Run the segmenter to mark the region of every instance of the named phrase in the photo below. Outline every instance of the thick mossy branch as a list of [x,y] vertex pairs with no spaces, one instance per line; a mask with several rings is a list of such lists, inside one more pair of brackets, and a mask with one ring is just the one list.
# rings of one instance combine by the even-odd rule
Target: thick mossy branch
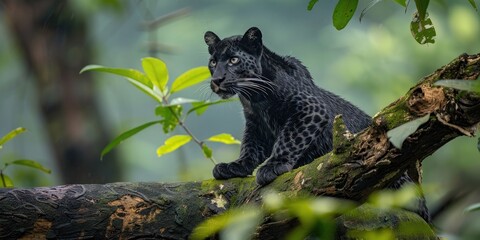
[[[463,135],[473,135],[480,120],[480,98],[476,95],[431,85],[439,79],[477,79],[480,73],[480,54],[474,55],[462,55],[450,63],[426,77],[402,97],[374,116],[370,127],[355,135],[347,132],[341,117],[337,117],[334,126],[334,150],[311,163],[280,176],[265,188],[258,188],[253,177],[221,181],[211,180],[196,182],[167,184],[157,183],[120,183],[101,185],[73,185],[45,188],[21,189],[1,189],[0,195],[0,238],[141,238],[186,239],[195,226],[207,218],[231,208],[250,203],[261,203],[263,189],[272,189],[287,197],[310,195],[322,195],[363,201],[374,191],[384,188],[406,170],[418,170],[419,162],[455,137]],[[430,119],[406,139],[401,150],[394,147],[388,140],[387,131],[430,113]],[[297,223],[293,220],[281,222],[266,222],[259,227],[257,237],[263,239],[273,232],[282,233]],[[401,222],[418,222],[419,217],[412,213],[394,213],[400,223],[391,228],[401,227]],[[363,222],[352,229],[361,230]],[[352,231],[344,222],[338,224]]]

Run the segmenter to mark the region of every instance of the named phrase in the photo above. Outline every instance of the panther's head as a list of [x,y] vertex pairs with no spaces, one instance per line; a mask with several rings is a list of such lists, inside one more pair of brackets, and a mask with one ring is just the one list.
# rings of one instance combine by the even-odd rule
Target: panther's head
[[222,40],[214,32],[207,31],[204,36],[204,40],[208,46],[208,50],[211,56],[208,65],[212,76],[211,83],[211,90],[224,99],[228,98],[236,94],[248,98],[266,91],[264,86],[266,81],[262,78],[261,57],[263,49],[262,38],[262,33],[258,28],[252,27],[242,36],[233,36]]

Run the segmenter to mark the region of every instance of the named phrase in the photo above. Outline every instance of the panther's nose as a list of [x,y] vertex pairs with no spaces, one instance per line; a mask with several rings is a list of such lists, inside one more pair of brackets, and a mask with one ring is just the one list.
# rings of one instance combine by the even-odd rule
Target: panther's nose
[[212,78],[211,83],[211,87],[214,92],[218,92],[220,88],[220,84],[226,79],[223,77],[221,78]]

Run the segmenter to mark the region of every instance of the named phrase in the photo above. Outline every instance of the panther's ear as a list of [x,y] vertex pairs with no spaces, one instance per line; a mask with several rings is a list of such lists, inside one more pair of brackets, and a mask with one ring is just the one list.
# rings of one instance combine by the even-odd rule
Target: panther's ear
[[246,47],[253,51],[255,53],[260,53],[262,49],[262,34],[260,30],[256,27],[252,27],[246,31],[241,40],[241,43]]
[[208,46],[208,50],[210,54],[212,54],[214,47],[217,43],[221,41],[221,39],[214,33],[210,31],[207,31],[204,36],[204,40],[205,42]]

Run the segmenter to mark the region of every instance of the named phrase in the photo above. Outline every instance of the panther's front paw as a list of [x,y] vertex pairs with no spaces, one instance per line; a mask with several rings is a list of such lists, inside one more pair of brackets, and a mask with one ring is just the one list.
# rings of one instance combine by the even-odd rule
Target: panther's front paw
[[256,180],[259,185],[263,186],[271,182],[280,175],[293,169],[292,165],[283,163],[275,163],[271,164],[267,163],[267,164],[259,168],[256,175]]
[[228,179],[236,177],[245,177],[249,175],[248,171],[240,164],[237,162],[233,162],[229,163],[220,163],[215,166],[213,170],[213,175],[215,179],[221,180]]

